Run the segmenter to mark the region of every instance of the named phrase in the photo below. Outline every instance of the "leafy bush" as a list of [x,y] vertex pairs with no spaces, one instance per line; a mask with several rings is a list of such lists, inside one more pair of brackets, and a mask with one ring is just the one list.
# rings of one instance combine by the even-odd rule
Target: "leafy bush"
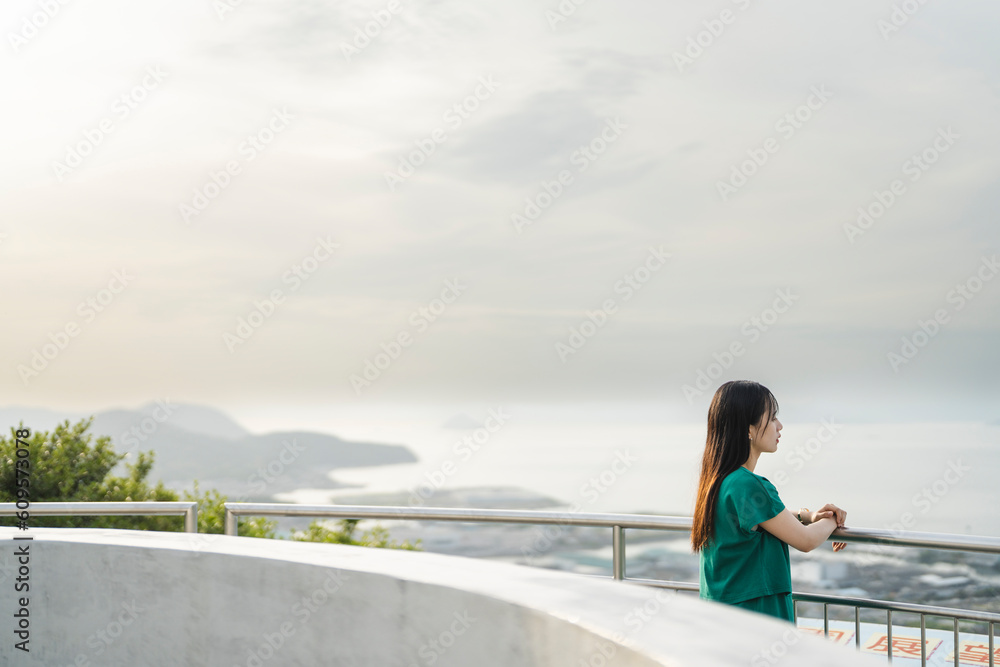
[[[126,477],[115,476],[110,473],[126,456],[116,453],[109,436],[94,436],[88,432],[94,417],[89,417],[72,426],[68,420],[58,425],[50,432],[36,431],[27,439],[29,455],[30,502],[53,502],[178,501],[178,494],[158,482],[153,487],[146,481],[154,462],[154,452],[139,452],[135,463],[126,464]],[[355,537],[357,519],[339,521],[339,529],[331,529],[319,521],[313,521],[306,530],[291,534],[291,540],[413,550],[419,550],[420,539],[416,544],[392,542],[387,530],[380,525]],[[30,527],[74,527],[152,530],[175,532],[183,530],[183,517],[109,516],[33,517],[29,521]],[[224,534],[225,503],[228,499],[214,488],[201,492],[196,479],[192,492],[183,491],[184,500],[198,502],[198,532],[210,534]],[[16,450],[16,429],[12,429],[9,437],[0,435],[0,503],[17,501]],[[276,539],[277,522],[261,517],[250,517],[239,520],[239,536]],[[0,525],[13,526],[19,521],[16,517],[0,517]]]

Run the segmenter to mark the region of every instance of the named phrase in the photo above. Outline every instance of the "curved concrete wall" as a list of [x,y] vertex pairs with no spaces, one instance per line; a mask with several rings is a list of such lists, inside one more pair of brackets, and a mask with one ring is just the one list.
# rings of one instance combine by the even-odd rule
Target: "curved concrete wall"
[[[220,536],[107,530],[35,529],[33,541],[13,541],[26,533],[0,527],[0,664],[40,666],[145,666],[202,665],[221,666],[322,665],[392,667],[510,667],[699,665],[863,665],[876,662],[820,638],[798,635],[789,624],[735,608],[648,587],[502,563],[425,553]],[[14,649],[18,605],[16,550],[29,548],[29,653]]]

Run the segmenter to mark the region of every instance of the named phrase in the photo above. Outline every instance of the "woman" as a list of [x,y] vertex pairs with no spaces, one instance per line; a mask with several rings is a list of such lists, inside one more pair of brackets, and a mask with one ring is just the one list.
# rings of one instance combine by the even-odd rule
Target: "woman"
[[[835,529],[844,526],[846,512],[830,503],[813,513],[804,508],[795,513],[786,509],[771,481],[753,472],[761,452],[776,452],[782,426],[777,418],[778,402],[766,387],[751,381],[731,381],[720,386],[713,397],[708,416],[708,426],[691,534],[693,551],[700,551],[700,597],[734,605],[794,622],[788,545],[806,553],[823,544]],[[834,551],[843,550],[845,543],[833,542]]]

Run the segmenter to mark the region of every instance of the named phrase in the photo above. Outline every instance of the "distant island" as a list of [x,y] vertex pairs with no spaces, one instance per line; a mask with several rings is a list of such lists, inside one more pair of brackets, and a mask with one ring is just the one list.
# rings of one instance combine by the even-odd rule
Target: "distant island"
[[[176,490],[191,489],[194,479],[203,488],[215,488],[234,499],[267,500],[275,494],[302,488],[344,488],[327,476],[332,469],[416,462],[417,458],[407,446],[347,441],[332,435],[306,431],[290,431],[253,435],[222,411],[208,406],[157,401],[134,410],[116,409],[95,413],[90,432],[96,436],[109,435],[117,452],[127,454],[126,462],[134,462],[139,451],[154,451],[155,461],[149,478]],[[6,430],[22,421],[32,430],[49,430],[66,419],[74,423],[87,416],[36,408],[4,407],[0,409],[0,425]]]

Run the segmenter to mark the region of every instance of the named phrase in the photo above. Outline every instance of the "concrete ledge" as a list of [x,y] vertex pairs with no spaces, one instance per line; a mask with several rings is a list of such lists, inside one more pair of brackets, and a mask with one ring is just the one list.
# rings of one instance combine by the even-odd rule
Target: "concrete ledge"
[[[83,529],[33,529],[33,541],[13,541],[27,533],[0,527],[0,663],[31,666],[180,665],[244,666],[287,665],[490,667],[619,666],[809,665],[814,667],[883,664],[817,637],[799,635],[789,624],[743,610],[643,586],[495,562],[426,553],[195,534]],[[19,566],[14,550],[29,545],[29,654],[14,649],[18,592],[14,591]],[[784,656],[779,662],[769,661],[763,651]]]

